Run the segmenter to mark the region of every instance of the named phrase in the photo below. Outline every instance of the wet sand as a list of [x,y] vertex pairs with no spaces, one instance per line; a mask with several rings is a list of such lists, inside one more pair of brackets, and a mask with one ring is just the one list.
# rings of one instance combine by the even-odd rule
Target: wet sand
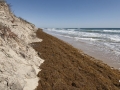
[[40,67],[40,69],[43,69],[38,73],[38,77],[40,77],[39,84],[39,85],[37,88],[37,90],[120,90],[120,81],[119,83],[120,77],[120,73],[118,70],[112,69],[107,65],[96,59],[83,53],[83,52],[64,42],[50,35],[45,33],[41,30],[38,30],[37,32],[37,36],[44,40],[41,42],[36,42],[33,47],[37,52],[38,50],[38,55],[45,60],[43,64]]

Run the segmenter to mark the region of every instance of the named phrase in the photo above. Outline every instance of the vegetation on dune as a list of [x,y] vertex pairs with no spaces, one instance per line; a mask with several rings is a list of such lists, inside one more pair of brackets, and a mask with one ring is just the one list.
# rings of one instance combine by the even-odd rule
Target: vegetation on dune
[[6,0],[0,0],[0,2],[6,2]]
[[31,23],[21,17],[19,17],[20,20],[26,23],[32,24]]

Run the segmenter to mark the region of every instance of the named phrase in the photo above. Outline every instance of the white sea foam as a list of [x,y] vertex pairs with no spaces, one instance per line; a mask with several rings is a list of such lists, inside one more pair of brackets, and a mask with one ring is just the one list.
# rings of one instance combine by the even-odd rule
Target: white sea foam
[[[120,30],[114,30],[110,29],[112,30],[108,29],[110,30],[106,29],[77,29],[71,28],[73,29],[59,28],[55,29],[57,28],[50,28],[52,29],[47,29],[47,30],[52,32],[60,36],[62,36],[68,38],[74,38],[76,41],[83,40],[91,42],[95,41],[94,42],[95,44],[100,43],[101,43],[102,46],[103,44],[107,46],[105,47],[113,48],[111,49],[118,50],[120,48],[120,46],[118,46],[116,47],[117,44],[120,43],[120,35],[117,34],[117,32],[120,32]],[[111,44],[111,43],[116,43],[112,45]],[[114,34],[112,34],[113,31]],[[111,33],[109,33],[110,31]],[[118,49],[116,49],[117,47]]]
[[103,30],[103,32],[111,32],[120,33],[120,30]]
[[[84,38],[82,39],[87,38],[88,40],[92,39],[90,40],[95,39],[104,39],[104,41],[110,40],[109,41],[111,40],[112,43],[112,41],[114,42],[117,41],[115,42],[120,42],[120,34],[119,36],[117,35],[112,35],[104,33],[98,33],[101,32],[120,32],[120,30],[86,30],[89,31],[93,31],[91,32],[87,32],[84,30],[82,30],[82,31],[78,29],[79,30],[73,29],[66,29],[62,28],[54,29],[56,28],[52,28],[50,29],[46,29],[53,32],[54,32],[58,34],[64,35],[68,37],[68,36],[73,37],[75,37]],[[94,31],[100,31],[96,33]]]
[[67,36],[63,36],[68,38],[72,38],[74,37]]
[[116,35],[112,35],[111,34],[110,39],[117,42],[120,42],[120,36]]

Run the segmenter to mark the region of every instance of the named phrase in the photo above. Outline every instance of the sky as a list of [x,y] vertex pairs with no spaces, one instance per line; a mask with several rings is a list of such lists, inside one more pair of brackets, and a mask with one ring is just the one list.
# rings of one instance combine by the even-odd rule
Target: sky
[[14,12],[16,16],[21,17],[30,22],[34,24],[38,27],[43,28],[120,28],[120,0],[7,0],[7,4],[11,4],[12,11]]

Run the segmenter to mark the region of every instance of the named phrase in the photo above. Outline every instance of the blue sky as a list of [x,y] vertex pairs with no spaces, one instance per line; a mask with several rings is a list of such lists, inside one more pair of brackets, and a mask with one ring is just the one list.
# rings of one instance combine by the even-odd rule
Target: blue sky
[[99,28],[120,28],[120,0],[8,0],[6,1],[12,5],[12,11],[19,17],[21,17],[33,23],[38,27],[43,28],[51,28],[55,27],[62,28]]

